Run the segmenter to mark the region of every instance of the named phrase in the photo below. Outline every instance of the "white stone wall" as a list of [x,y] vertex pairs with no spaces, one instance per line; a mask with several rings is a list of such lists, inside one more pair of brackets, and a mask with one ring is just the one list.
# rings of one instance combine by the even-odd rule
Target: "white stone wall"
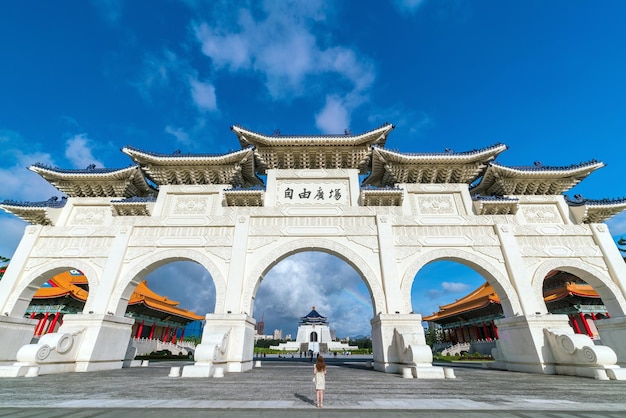
[[[87,276],[90,292],[82,315],[98,315],[122,317],[134,288],[151,271],[171,261],[192,260],[205,267],[215,281],[216,295],[215,313],[222,319],[234,314],[244,318],[236,337],[248,351],[249,318],[253,317],[254,296],[263,276],[281,260],[297,252],[321,250],[345,260],[361,275],[373,298],[372,317],[412,313],[411,290],[415,276],[424,265],[437,260],[454,260],[475,269],[490,282],[500,297],[506,318],[547,314],[541,293],[543,278],[552,268],[570,271],[593,285],[601,296],[612,318],[625,316],[626,268],[605,225],[576,225],[562,196],[521,196],[519,211],[513,215],[476,215],[467,184],[402,184],[405,195],[402,207],[360,207],[357,170],[269,170],[264,207],[226,207],[223,200],[223,191],[229,185],[162,186],[150,217],[113,217],[107,198],[70,198],[54,226],[29,226],[0,285],[0,312],[14,318],[22,317],[35,291],[52,275],[65,269],[79,268]],[[10,332],[8,326],[0,326],[2,338],[21,335],[28,326]],[[531,345],[542,345],[540,333],[533,331]],[[94,346],[90,357],[97,358],[106,347]],[[389,334],[384,318],[378,326]],[[247,360],[249,355],[240,353],[232,357]],[[299,195],[305,191],[312,192],[308,200]],[[380,344],[388,344],[389,338],[386,333]],[[84,327],[99,326],[85,320]],[[388,348],[379,346],[374,349],[382,353]],[[381,362],[389,362],[384,354],[380,354]],[[330,335],[322,335],[321,340],[330,339]]]

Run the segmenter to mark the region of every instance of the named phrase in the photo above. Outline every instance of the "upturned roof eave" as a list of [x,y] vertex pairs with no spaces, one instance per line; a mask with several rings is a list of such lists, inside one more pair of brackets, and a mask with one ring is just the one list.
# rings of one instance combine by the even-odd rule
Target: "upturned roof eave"
[[388,134],[395,128],[394,125],[388,123],[378,128],[370,131],[355,135],[351,134],[339,135],[266,135],[246,129],[237,125],[232,126],[231,129],[238,137],[242,147],[253,146],[269,147],[302,145],[313,146],[327,146],[331,145],[340,146],[352,146],[377,144],[382,145],[386,142]]
[[496,145],[479,150],[463,152],[429,153],[403,153],[383,148],[377,147],[373,148],[373,155],[380,159],[392,161],[409,165],[427,165],[435,163],[438,164],[460,164],[460,165],[478,162],[486,164],[493,160],[508,148],[505,144],[496,144]]
[[223,165],[241,161],[247,157],[252,157],[254,150],[249,147],[223,154],[208,155],[210,154],[189,154],[185,155],[179,154],[174,154],[170,155],[153,153],[144,151],[131,147],[123,147],[122,152],[126,154],[136,163],[141,165],[146,164],[150,164],[162,167],[166,167],[170,166],[174,167],[181,166],[186,167],[191,166],[212,164],[213,165]]

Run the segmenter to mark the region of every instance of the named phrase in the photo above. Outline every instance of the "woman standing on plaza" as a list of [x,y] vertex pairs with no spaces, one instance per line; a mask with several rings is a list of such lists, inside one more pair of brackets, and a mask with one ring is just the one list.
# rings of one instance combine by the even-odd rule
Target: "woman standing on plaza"
[[323,407],[323,399],[324,397],[325,383],[326,365],[322,356],[318,354],[317,361],[314,367],[314,378],[316,393],[316,401],[318,409]]

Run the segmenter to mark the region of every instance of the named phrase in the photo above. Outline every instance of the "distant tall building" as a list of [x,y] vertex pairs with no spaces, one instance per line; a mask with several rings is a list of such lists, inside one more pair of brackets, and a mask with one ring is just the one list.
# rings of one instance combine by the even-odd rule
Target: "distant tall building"
[[255,328],[257,334],[260,335],[264,335],[264,315],[263,315],[261,320],[256,323]]
[[273,334],[273,338],[276,340],[282,340],[282,330],[276,329],[275,329]]

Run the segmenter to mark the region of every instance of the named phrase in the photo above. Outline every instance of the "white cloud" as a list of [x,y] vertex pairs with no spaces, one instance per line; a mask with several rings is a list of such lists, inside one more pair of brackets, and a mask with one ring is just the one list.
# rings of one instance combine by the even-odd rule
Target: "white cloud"
[[[9,200],[27,202],[37,202],[46,200],[53,196],[63,195],[58,190],[40,176],[26,168],[36,163],[48,165],[53,165],[52,157],[48,153],[36,152],[26,154],[21,150],[36,148],[36,144],[31,143],[26,145],[27,141],[16,132],[8,131],[0,131],[0,155],[5,163],[0,170],[0,182],[2,186],[0,194],[0,201]],[[0,210],[0,229],[3,235],[0,241],[0,255],[11,258],[22,236],[26,223],[13,215]]]
[[93,156],[91,148],[93,144],[86,134],[77,134],[66,141],[65,157],[71,162],[74,167],[79,168],[85,168],[93,163],[98,167],[103,167],[104,165]]
[[183,144],[187,145],[190,143],[189,134],[186,132],[181,128],[176,128],[168,125],[165,129],[166,132],[172,135],[176,138],[177,142]]
[[150,54],[146,54],[143,59],[143,66],[138,78],[131,83],[145,99],[150,99],[153,90],[160,88],[167,87],[174,80],[187,78],[192,71],[187,62],[181,59],[171,50],[165,49],[160,55]]
[[266,334],[276,329],[282,329],[284,334],[291,333],[294,339],[296,336],[298,319],[308,313],[313,306],[323,315],[329,318],[331,328],[336,329],[338,336],[370,335],[371,327],[369,322],[373,315],[371,298],[363,281],[356,271],[346,263],[335,257],[324,253],[314,252],[304,252],[289,257],[281,261],[267,273],[256,294],[254,312],[254,316],[258,321],[263,317],[266,324]]
[[334,134],[342,132],[350,126],[350,118],[348,110],[340,98],[333,96],[327,96],[325,107],[315,116],[316,125],[320,130],[326,133],[332,133]]
[[441,283],[441,286],[445,291],[450,292],[458,293],[459,292],[465,292],[469,290],[469,286],[467,284],[458,282],[447,282],[445,281]]
[[217,110],[216,96],[215,92],[215,88],[212,84],[200,81],[194,78],[189,79],[190,86],[192,99],[197,108],[202,111],[213,111]]
[[263,3],[263,10],[243,9],[237,11],[238,15],[233,23],[228,16],[219,16],[225,20],[229,20],[228,24],[216,21],[194,24],[195,35],[201,44],[202,52],[211,59],[214,70],[238,73],[245,72],[258,75],[262,78],[271,97],[276,100],[290,100],[296,97],[316,94],[320,91],[333,91],[333,96],[342,97],[344,112],[348,113],[365,100],[367,90],[374,84],[375,70],[369,59],[344,46],[324,46],[330,40],[318,37],[319,29],[314,25],[322,23],[327,16],[322,2],[268,2]]
[[37,144],[29,143],[17,133],[12,131],[0,131],[0,155],[5,163],[0,169],[0,183],[2,187],[0,194],[2,200],[41,201],[46,200],[54,195],[60,195],[59,191],[37,174],[27,168],[36,163],[48,165],[54,165],[51,154],[40,152],[23,153],[22,149],[36,149]]
[[405,15],[414,15],[417,11],[425,2],[425,0],[393,0],[392,3],[399,13]]
[[214,84],[208,81],[200,81],[196,70],[186,61],[170,50],[166,49],[160,55],[148,54],[144,57],[143,68],[140,75],[132,84],[147,101],[154,103],[158,92],[174,88],[183,88],[188,90],[191,104],[201,113],[208,111],[214,112],[218,109]]
[[145,278],[150,289],[163,296],[167,296],[171,300],[179,302],[179,307],[183,309],[187,309],[199,315],[203,315],[214,311],[216,295],[213,279],[203,266],[193,262],[178,261],[180,262],[173,262],[156,269]]

